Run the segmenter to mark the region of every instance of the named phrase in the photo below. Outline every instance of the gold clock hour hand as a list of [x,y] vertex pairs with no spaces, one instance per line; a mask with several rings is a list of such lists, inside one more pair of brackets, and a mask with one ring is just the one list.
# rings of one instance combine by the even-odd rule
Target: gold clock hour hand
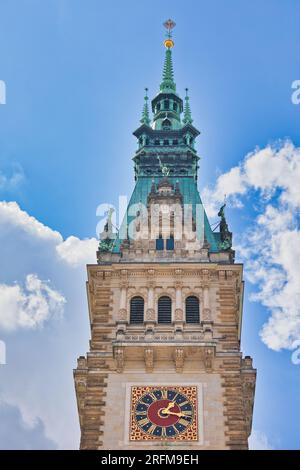
[[172,415],[180,417],[185,417],[186,415],[184,413],[180,412],[174,412],[164,409],[163,412],[165,414]]

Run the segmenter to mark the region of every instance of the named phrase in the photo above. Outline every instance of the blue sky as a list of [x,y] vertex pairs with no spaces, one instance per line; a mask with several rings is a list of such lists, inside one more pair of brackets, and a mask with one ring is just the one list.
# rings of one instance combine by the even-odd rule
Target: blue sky
[[[0,338],[6,341],[8,365],[0,366],[0,411],[5,417],[5,426],[13,432],[18,422],[24,433],[15,432],[15,442],[8,445],[39,447],[65,446],[78,447],[78,427],[71,372],[77,356],[87,351],[89,335],[84,266],[95,246],[96,208],[102,202],[117,203],[118,194],[130,195],[134,184],[131,158],[137,146],[131,132],[138,127],[143,101],[144,87],[148,86],[150,98],[157,92],[163,65],[163,21],[170,17],[176,20],[174,62],[177,90],[182,95],[188,86],[194,123],[201,131],[197,147],[200,157],[199,189],[211,210],[211,222],[216,221],[213,206],[219,204],[223,188],[229,195],[228,219],[234,233],[238,260],[244,261],[247,274],[243,329],[243,351],[253,357],[258,373],[254,420],[257,444],[282,449],[300,448],[299,405],[298,394],[300,365],[292,364],[291,355],[300,330],[298,315],[294,319],[287,297],[294,303],[294,311],[299,312],[300,294],[294,284],[298,267],[292,262],[299,252],[290,252],[299,234],[299,206],[297,193],[300,137],[299,132],[300,107],[291,103],[292,81],[300,79],[299,26],[300,3],[296,0],[252,0],[175,1],[165,5],[158,1],[44,0],[0,0],[0,79],[6,83],[6,105],[0,105],[0,200],[13,203],[2,206],[0,279],[4,305],[12,308],[16,317],[24,298],[38,300],[43,316],[34,327],[27,309],[27,323],[17,319],[13,325],[3,321]],[[276,325],[261,338],[259,332],[272,316],[277,315]],[[292,324],[288,339],[282,337],[282,329]],[[66,409],[65,425],[56,418]],[[272,298],[281,303],[279,310],[269,303]],[[260,293],[255,303],[248,298],[254,293]],[[268,271],[273,277],[272,286],[267,284]],[[237,168],[238,178],[232,179],[232,168]],[[44,440],[37,439],[40,428],[45,435]],[[73,427],[68,440],[64,430]],[[268,144],[278,144],[268,153]],[[266,168],[260,161],[270,162]]]

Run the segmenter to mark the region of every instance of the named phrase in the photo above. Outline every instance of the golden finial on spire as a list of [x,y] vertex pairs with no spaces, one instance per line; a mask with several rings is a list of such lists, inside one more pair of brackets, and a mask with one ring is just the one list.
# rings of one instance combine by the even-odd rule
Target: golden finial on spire
[[173,20],[169,19],[163,23],[163,25],[167,30],[167,39],[165,39],[164,44],[167,49],[170,49],[174,47],[174,42],[172,39],[172,30],[176,25],[176,24]]

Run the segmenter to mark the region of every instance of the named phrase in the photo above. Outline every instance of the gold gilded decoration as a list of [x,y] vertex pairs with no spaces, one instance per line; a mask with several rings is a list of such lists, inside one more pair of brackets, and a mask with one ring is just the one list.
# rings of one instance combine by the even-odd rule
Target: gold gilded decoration
[[164,41],[164,46],[169,49],[174,47],[174,43],[172,39],[169,38]]

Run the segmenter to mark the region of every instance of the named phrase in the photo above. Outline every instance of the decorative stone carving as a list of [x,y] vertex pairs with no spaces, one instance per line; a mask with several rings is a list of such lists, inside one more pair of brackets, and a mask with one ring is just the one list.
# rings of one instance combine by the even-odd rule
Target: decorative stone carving
[[253,367],[252,362],[252,357],[246,356],[242,361],[242,379],[243,395],[245,415],[247,430],[249,436],[251,432],[253,410],[255,391],[256,375],[256,371]]
[[80,356],[77,360],[77,368],[80,369],[86,369],[87,367],[87,362],[85,356]]
[[150,373],[153,371],[154,359],[154,353],[152,348],[146,348],[144,352],[144,355],[146,372]]
[[210,281],[209,280],[209,270],[205,269],[203,269],[202,272],[203,281],[206,282]]
[[183,310],[180,308],[176,308],[175,311],[175,321],[183,321]]
[[82,379],[78,379],[77,381],[75,378],[76,388],[79,393],[82,392],[84,392],[86,389],[86,381]]
[[204,350],[204,363],[206,371],[210,371],[212,370],[213,358],[214,352],[212,347],[205,347]]
[[124,340],[126,331],[126,328],[124,324],[120,324],[119,323],[118,328],[116,332],[116,337],[117,341],[120,341]]
[[122,373],[124,369],[124,350],[121,348],[115,349],[114,356],[116,364],[116,370],[118,373]]
[[184,350],[181,348],[176,348],[175,351],[174,358],[175,362],[175,366],[176,372],[181,373],[182,373],[184,364]]
[[210,322],[211,320],[211,310],[209,308],[205,308],[203,309],[202,320],[205,322]]
[[118,320],[123,321],[127,321],[127,310],[125,308],[121,308],[120,310],[119,308],[118,319]]
[[146,312],[145,319],[145,321],[149,321],[154,322],[155,320],[155,310],[152,308],[148,308]]

